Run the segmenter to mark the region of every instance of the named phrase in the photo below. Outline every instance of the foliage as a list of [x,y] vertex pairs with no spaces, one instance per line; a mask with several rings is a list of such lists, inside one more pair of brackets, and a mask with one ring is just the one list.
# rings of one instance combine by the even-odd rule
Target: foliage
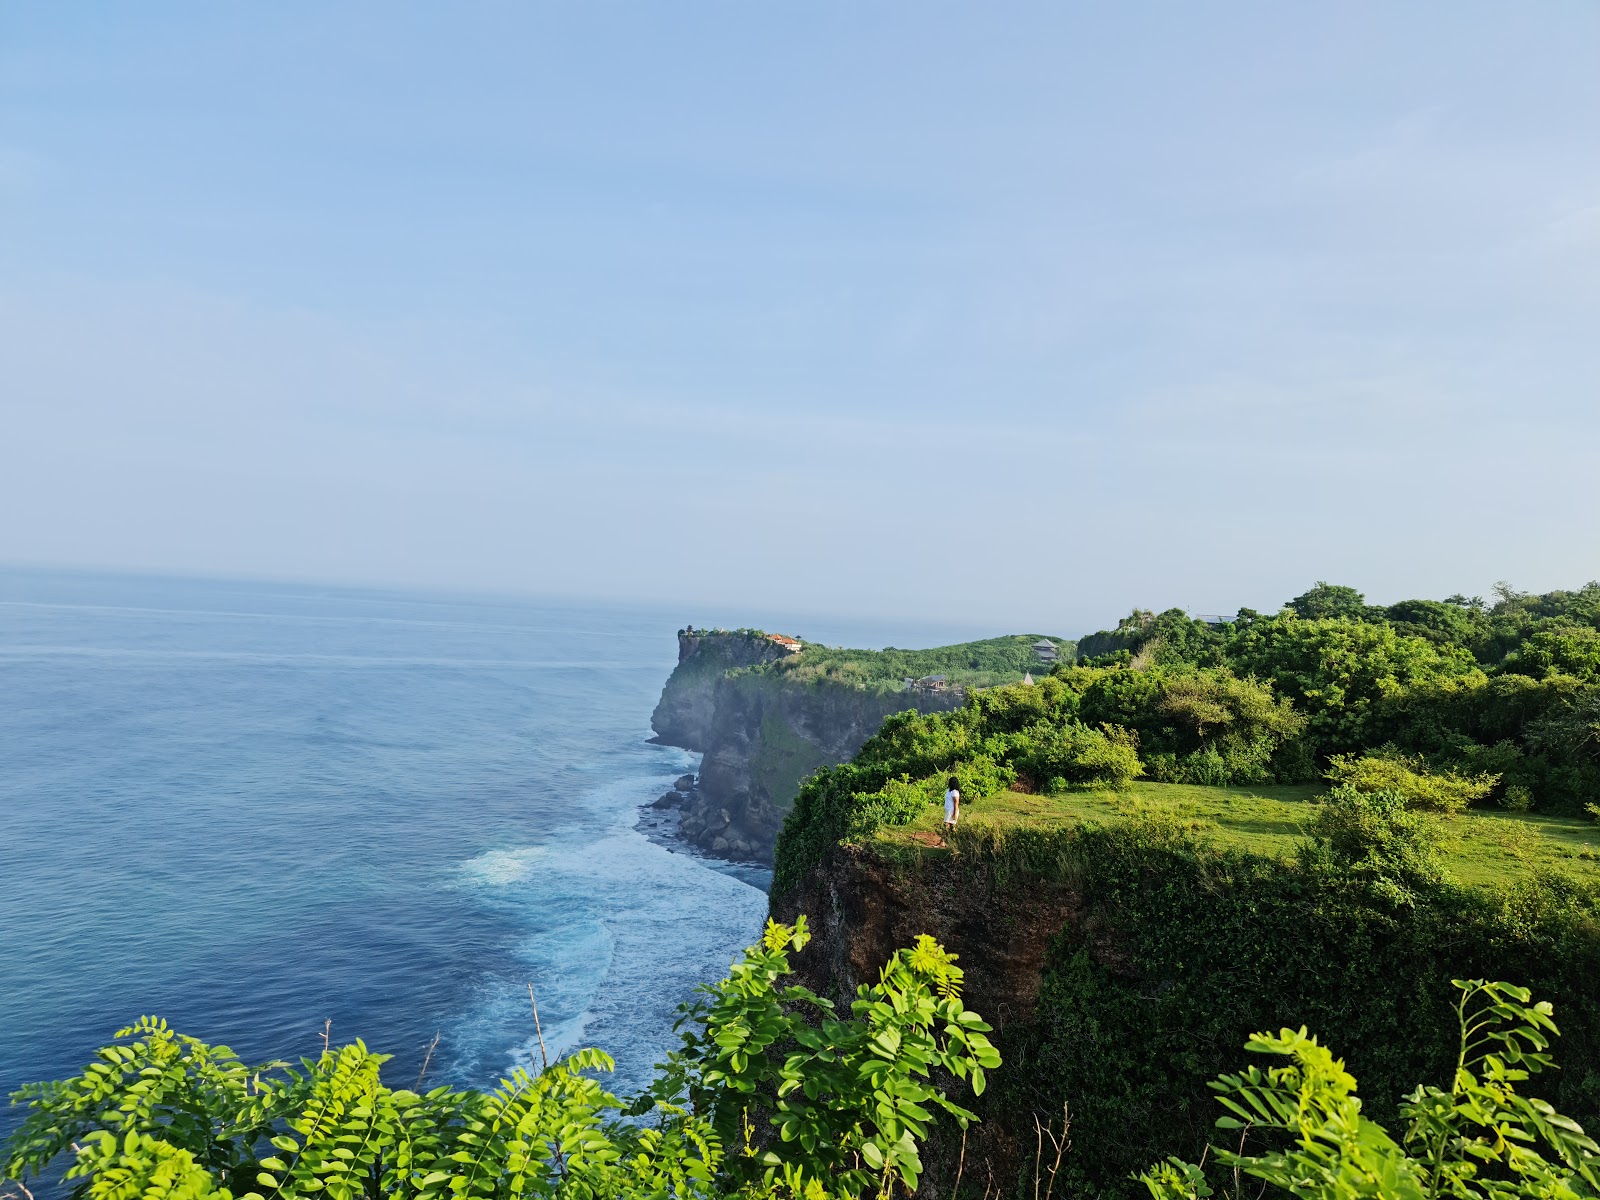
[[[913,1190],[922,1171],[918,1147],[939,1108],[965,1128],[974,1117],[930,1082],[930,1071],[940,1070],[983,1094],[987,1070],[999,1065],[999,1056],[985,1036],[990,1027],[960,1003],[961,972],[952,956],[927,935],[888,959],[875,985],[859,987],[848,1021],[835,1018],[832,1003],[797,985],[779,990],[775,983],[790,970],[786,951],[803,947],[808,936],[802,920],[794,930],[772,923],[762,944],[752,948],[724,982],[703,988],[703,998],[687,1010],[684,1049],[671,1057],[658,1089],[667,1100],[685,1094],[726,1144],[735,1141],[751,1109],[771,1113],[778,1136],[758,1152],[729,1162],[736,1182],[755,1183],[788,1165],[847,1194],[888,1194],[897,1179]],[[821,1017],[815,1027],[804,1019],[808,1011]]]
[[1507,786],[1501,800],[1502,806],[1511,812],[1525,812],[1531,808],[1533,798],[1529,789],[1519,784],[1512,784]]
[[[935,1069],[981,1092],[1000,1056],[984,1036],[989,1027],[960,1002],[961,971],[929,937],[892,957],[876,985],[862,988],[847,1018],[802,988],[779,986],[807,935],[802,917],[793,928],[772,923],[725,980],[683,1010],[683,1048],[671,1055],[650,1093],[626,1105],[592,1077],[613,1067],[603,1051],[584,1049],[536,1073],[518,1068],[494,1092],[389,1089],[379,1079],[386,1058],[355,1042],[291,1068],[279,1062],[247,1067],[230,1051],[175,1032],[155,1017],[130,1025],[75,1079],[26,1087],[14,1099],[32,1110],[0,1159],[4,1177],[20,1180],[69,1157],[64,1177],[72,1196],[101,1200],[192,1197],[467,1198],[759,1197],[822,1200],[914,1188],[920,1169],[919,1146],[939,1109],[965,1126],[974,1118],[930,1080]],[[768,1121],[773,1135],[753,1139],[751,1121]]]
[[1138,754],[1137,736],[1126,729],[1108,722],[1095,729],[1074,720],[1058,724],[1040,720],[1010,739],[1012,759],[1017,770],[1055,790],[1061,790],[1070,785],[1102,783],[1109,786],[1120,786],[1144,773]]
[[1600,695],[1600,581],[1576,590],[1530,595],[1500,584],[1494,604],[1459,595],[1442,600],[1407,599],[1385,607],[1370,605],[1355,588],[1319,582],[1271,617],[1242,608],[1234,621],[1215,629],[1172,609],[1159,615],[1139,609],[1112,629],[1079,639],[1079,667],[1130,666],[1137,675],[1220,669],[1269,685],[1276,702],[1287,705],[1307,723],[1301,734],[1283,739],[1262,767],[1260,755],[1222,749],[1188,752],[1162,744],[1159,688],[1126,684],[1118,716],[1086,711],[1083,720],[1113,720],[1139,733],[1142,759],[1151,778],[1178,782],[1258,782],[1316,778],[1335,754],[1362,754],[1392,743],[1403,754],[1423,756],[1430,771],[1503,775],[1502,786],[1523,788],[1534,810],[1574,813],[1600,791],[1600,700],[1592,701],[1587,719],[1578,710],[1585,695]]
[[1288,602],[1287,607],[1302,619],[1315,620],[1329,618],[1352,618],[1359,619],[1364,615],[1366,608],[1364,595],[1353,587],[1331,584],[1319,580],[1311,589]]
[[1068,672],[1064,677],[1083,690],[1078,712],[1086,722],[1115,722],[1137,733],[1141,756],[1153,777],[1164,782],[1215,784],[1271,782],[1283,773],[1274,767],[1281,750],[1304,730],[1305,722],[1286,700],[1275,696],[1268,686],[1237,676],[1225,668],[1189,669],[1154,668],[1144,671],[1116,670]]
[[1456,812],[1489,795],[1499,782],[1499,775],[1482,774],[1466,776],[1453,772],[1430,772],[1419,757],[1402,755],[1389,748],[1378,752],[1361,755],[1336,755],[1331,759],[1326,778],[1337,787],[1375,794],[1397,795],[1410,807],[1446,812]]
[[[954,686],[990,686],[1018,682],[1025,673],[1046,670],[1034,647],[1039,635],[1012,635],[916,651],[889,647],[879,651],[833,647],[807,642],[801,652],[750,670],[800,682],[827,682],[851,687],[887,691],[901,690],[905,680],[941,674]],[[1062,658],[1070,661],[1075,655],[1074,642],[1062,639],[1044,639],[1053,642]]]
[[[1557,1031],[1549,1002],[1530,1003],[1530,990],[1506,983],[1456,980],[1459,1047],[1449,1089],[1420,1084],[1398,1108],[1404,1132],[1397,1138],[1363,1113],[1354,1075],[1304,1028],[1251,1035],[1245,1049],[1287,1060],[1287,1065],[1223,1075],[1212,1085],[1225,1111],[1216,1127],[1261,1139],[1266,1132],[1278,1135],[1261,1154],[1211,1147],[1217,1165],[1307,1200],[1383,1197],[1399,1200],[1514,1200],[1565,1200],[1600,1194],[1600,1145],[1547,1102],[1520,1092],[1517,1085],[1555,1065],[1547,1047]],[[1198,1200],[1213,1193],[1201,1167],[1171,1158],[1140,1176],[1154,1200]]]
[[1483,608],[1461,598],[1446,601],[1408,600],[1391,605],[1384,613],[1384,619],[1399,635],[1424,638],[1437,644],[1456,646],[1475,652],[1484,645],[1490,631],[1490,618]]
[[1527,736],[1532,747],[1566,759],[1590,763],[1600,762],[1600,688],[1591,688],[1570,695],[1558,706],[1552,706],[1545,715],[1531,725]]
[[1600,631],[1592,627],[1563,621],[1535,631],[1506,656],[1502,669],[1508,673],[1523,674],[1538,678],[1547,678],[1553,675],[1565,675],[1589,682],[1600,682]]
[[774,890],[781,895],[837,841],[862,839],[880,827],[906,824],[943,793],[945,777],[956,774],[966,800],[978,800],[1013,784],[1026,790],[1058,792],[1071,787],[1119,787],[1148,773],[1163,781],[1204,783],[1269,782],[1283,773],[1293,780],[1309,773],[1299,760],[1284,773],[1285,752],[1304,730],[1305,721],[1268,687],[1221,668],[1147,669],[1067,667],[1036,684],[987,689],[970,694],[961,709],[941,714],[902,713],[889,718],[848,764],[819,771],[803,784],[777,843]]
[[1158,614],[1139,609],[1120,621],[1116,631],[1093,634],[1077,643],[1078,661],[1087,666],[1132,665],[1136,656],[1140,666],[1185,664],[1214,666],[1221,665],[1224,636],[1207,623],[1191,618],[1180,609],[1170,609]]
[[1272,682],[1274,692],[1288,698],[1307,719],[1307,728],[1322,753],[1358,751],[1373,744],[1373,714],[1379,704],[1412,688],[1476,671],[1467,651],[1397,634],[1389,626],[1346,619],[1303,619],[1288,615],[1251,622],[1237,633],[1228,650],[1233,669]]
[[1335,787],[1319,806],[1308,828],[1309,840],[1302,848],[1299,861],[1313,869],[1330,866],[1371,882],[1380,891],[1396,900],[1410,902],[1418,888],[1439,883],[1443,876],[1441,834],[1436,822],[1412,810],[1411,799],[1399,791],[1371,791],[1344,785]]
[[863,839],[880,827],[906,824],[943,795],[947,778],[954,773],[968,804],[1013,785],[1036,789],[1121,785],[1143,773],[1136,733],[1108,722],[1090,725],[1078,719],[1080,677],[1048,678],[1036,685],[989,689],[970,695],[961,709],[937,714],[902,713],[890,717],[849,763],[817,771],[802,785],[781,832],[775,858],[774,891],[787,891],[837,841]]

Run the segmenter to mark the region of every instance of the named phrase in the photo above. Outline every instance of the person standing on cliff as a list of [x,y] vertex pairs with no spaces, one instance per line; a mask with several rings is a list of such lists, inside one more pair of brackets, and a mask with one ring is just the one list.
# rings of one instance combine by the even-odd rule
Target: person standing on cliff
[[953,775],[948,778],[947,790],[944,799],[944,809],[945,813],[944,826],[945,830],[953,830],[957,823],[961,798],[957,778]]

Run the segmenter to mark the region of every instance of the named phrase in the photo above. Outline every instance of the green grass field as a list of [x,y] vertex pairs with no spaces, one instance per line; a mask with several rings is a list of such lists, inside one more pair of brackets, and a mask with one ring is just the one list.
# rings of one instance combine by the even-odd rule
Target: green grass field
[[[1314,785],[1227,788],[1136,782],[1120,790],[1088,790],[1053,796],[1005,792],[963,805],[962,821],[971,825],[1060,827],[1090,821],[1107,823],[1144,812],[1160,812],[1180,818],[1198,834],[1219,845],[1279,857],[1290,855],[1309,816],[1308,805],[1324,788]],[[1492,885],[1551,868],[1584,882],[1600,884],[1600,827],[1589,820],[1477,810],[1442,820],[1449,850],[1448,869],[1455,878],[1467,884]],[[937,853],[942,808],[934,805],[909,826],[881,829],[874,837],[889,851],[913,848]]]

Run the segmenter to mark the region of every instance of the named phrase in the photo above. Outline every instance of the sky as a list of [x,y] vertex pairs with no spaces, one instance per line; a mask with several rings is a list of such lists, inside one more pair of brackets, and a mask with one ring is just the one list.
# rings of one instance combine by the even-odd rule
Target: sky
[[84,6],[14,0],[0,7],[0,562],[665,602],[695,613],[784,610],[1078,635],[1139,607],[1268,611],[1321,578],[1359,586],[1373,600],[1579,585],[1600,575],[1600,13],[1594,3],[1099,4],[162,4]]

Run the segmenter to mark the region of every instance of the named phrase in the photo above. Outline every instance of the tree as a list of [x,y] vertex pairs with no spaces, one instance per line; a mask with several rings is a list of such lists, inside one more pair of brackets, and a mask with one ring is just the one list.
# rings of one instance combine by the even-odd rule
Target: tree
[[1355,588],[1318,581],[1313,588],[1290,601],[1287,606],[1303,619],[1318,619],[1336,617],[1360,618],[1366,611],[1364,595]]
[[1227,656],[1234,671],[1270,681],[1275,694],[1287,697],[1308,720],[1308,734],[1323,754],[1362,749],[1367,745],[1375,706],[1416,686],[1445,678],[1472,675],[1477,666],[1465,650],[1398,635],[1389,626],[1343,619],[1305,619],[1282,615],[1243,626],[1230,640]]

